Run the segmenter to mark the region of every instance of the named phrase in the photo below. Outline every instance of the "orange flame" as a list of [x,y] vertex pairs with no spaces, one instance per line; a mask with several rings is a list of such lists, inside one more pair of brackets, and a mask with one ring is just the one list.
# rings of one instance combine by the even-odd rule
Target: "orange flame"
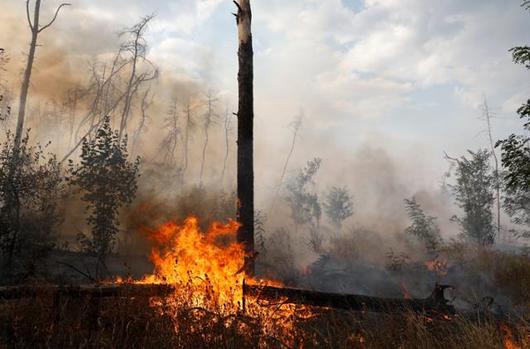
[[[264,333],[281,337],[287,343],[294,344],[293,330],[295,321],[312,315],[312,311],[308,307],[289,304],[275,303],[268,304],[266,300],[253,299],[249,297],[243,298],[243,283],[282,287],[281,283],[270,280],[265,281],[246,278],[244,265],[246,255],[244,246],[236,241],[236,237],[240,224],[232,219],[227,224],[213,223],[206,232],[201,232],[197,217],[189,217],[180,225],[174,222],[169,222],[160,226],[156,230],[144,229],[144,233],[153,244],[150,258],[155,268],[154,273],[146,276],[140,281],[125,280],[117,278],[114,282],[130,282],[142,284],[169,284],[175,286],[175,292],[162,303],[160,299],[152,299],[151,304],[165,312],[178,313],[180,308],[199,308],[226,315],[239,314],[243,307],[246,314],[260,319]],[[160,307],[163,303],[170,307]]]
[[506,324],[501,324],[501,329],[503,333],[503,341],[504,349],[522,349],[522,347],[516,343],[513,334],[511,330]]
[[426,262],[425,263],[426,268],[430,271],[436,273],[441,276],[443,276],[447,275],[448,271],[448,264],[447,260],[443,259],[439,259],[438,256],[436,259],[430,260]]
[[213,223],[206,233],[202,233],[196,217],[188,217],[181,226],[172,221],[164,224],[154,231],[150,230],[146,231],[150,240],[154,243],[150,258],[155,268],[155,273],[144,278],[141,282],[150,283],[164,283],[176,285],[178,288],[187,290],[187,296],[191,298],[195,305],[204,305],[207,301],[213,304],[236,305],[242,298],[242,283],[245,276],[242,272],[245,254],[244,247],[236,241],[236,234],[240,224],[232,220],[225,224]]
[[404,282],[401,282],[400,286],[404,299],[412,299],[412,298],[409,292],[406,287],[405,288]]

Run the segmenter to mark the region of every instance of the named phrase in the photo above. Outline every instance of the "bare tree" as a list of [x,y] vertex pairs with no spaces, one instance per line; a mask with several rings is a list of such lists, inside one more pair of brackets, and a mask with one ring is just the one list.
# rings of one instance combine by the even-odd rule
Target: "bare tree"
[[[158,75],[158,70],[146,59],[147,49],[147,44],[144,38],[145,31],[149,23],[155,16],[151,15],[145,17],[138,23],[121,34],[131,36],[131,40],[127,41],[122,45],[121,49],[123,52],[127,52],[131,55],[130,59],[131,69],[127,85],[125,91],[125,99],[121,116],[119,134],[120,140],[126,131],[128,121],[131,108],[132,101],[139,88],[144,83],[156,79]],[[140,62],[145,62],[152,66],[150,70],[149,68],[146,72],[138,73]]]
[[[92,101],[85,116],[81,118],[75,137],[76,141],[74,145],[61,161],[62,163],[69,159],[81,146],[85,138],[91,139],[95,132],[102,124],[105,117],[114,115],[121,106],[119,135],[122,139],[126,130],[134,98],[141,90],[143,86],[158,78],[158,70],[145,56],[147,49],[147,44],[143,36],[146,26],[154,16],[147,16],[139,23],[121,35],[132,35],[132,39],[123,43],[114,57],[111,65],[94,63],[90,66],[91,82],[87,90],[92,96]],[[123,82],[126,69],[131,65],[131,71]],[[140,63],[145,63],[146,68],[141,70]],[[140,109],[145,106],[140,105]]]
[[486,99],[484,97],[484,101],[481,107],[483,114],[483,116],[487,123],[488,130],[488,134],[490,145],[491,151],[491,155],[494,161],[494,176],[496,196],[496,201],[497,217],[497,239],[501,240],[501,182],[502,180],[500,176],[499,165],[499,161],[496,152],[495,146],[495,142],[493,138],[492,130],[491,119],[493,115],[489,107]]
[[72,147],[74,140],[74,133],[76,121],[77,108],[80,101],[85,95],[85,90],[80,87],[76,87],[71,89],[67,92],[67,96],[65,101],[64,106],[67,111],[68,116],[68,120],[69,138],[68,147]]
[[207,108],[206,112],[204,116],[203,130],[204,134],[204,142],[202,152],[202,156],[200,172],[200,185],[204,184],[203,183],[204,167],[205,169],[207,147],[209,143],[209,130],[211,126],[215,123],[217,117],[214,110],[214,104],[216,100],[213,96],[210,90],[207,97]]
[[225,112],[224,120],[225,142],[225,155],[223,164],[223,168],[221,176],[221,186],[223,186],[226,172],[230,149],[230,134],[232,130],[232,121],[231,116],[232,116],[228,111],[228,107]]
[[244,245],[246,250],[245,271],[250,275],[254,275],[254,171],[253,152],[254,126],[253,57],[253,49],[251,29],[252,14],[249,0],[234,1],[238,10],[236,16],[239,46],[238,55],[239,66],[238,81],[239,98],[238,119],[238,169],[237,180],[238,206],[237,217],[241,225],[237,235],[238,241]]
[[181,136],[181,130],[179,125],[179,121],[178,102],[176,97],[170,107],[167,117],[164,122],[164,126],[167,131],[167,133],[162,142],[160,146],[160,153],[163,154],[163,161],[167,163],[172,166],[175,166],[176,162],[176,152],[179,140]]
[[192,99],[188,98],[185,108],[184,112],[185,116],[184,120],[185,122],[184,128],[183,143],[183,154],[184,162],[182,168],[183,177],[188,168],[189,164],[189,144],[191,136],[191,132],[195,127],[195,121],[193,116],[192,105]]
[[33,21],[31,20],[30,9],[30,0],[26,0],[26,11],[28,24],[32,34],[29,52],[21,88],[19,106],[18,117],[14,143],[15,150],[19,148],[22,139],[24,126],[26,107],[30,84],[32,71],[37,47],[39,34],[53,25],[53,24],[57,18],[60,11],[64,6],[69,6],[69,3],[63,3],[57,8],[53,17],[48,23],[43,26],[40,25],[40,18],[41,0],[36,0],[33,15]]
[[153,97],[151,93],[151,89],[149,88],[145,90],[142,98],[140,106],[140,119],[137,127],[132,139],[132,147],[131,154],[134,156],[137,152],[137,148],[140,141],[141,135],[146,131],[149,118],[148,110],[152,106],[153,102]]
[[81,118],[75,136],[75,143],[62,159],[61,163],[67,161],[77,150],[82,145],[84,140],[91,137],[102,124],[106,116],[111,115],[118,107],[125,98],[125,92],[120,92],[115,85],[119,77],[120,72],[124,69],[127,64],[118,53],[114,59],[109,74],[107,75],[107,67],[105,63],[100,70],[97,64],[93,64],[90,68],[91,74],[91,83],[87,90],[87,94],[92,94],[92,101],[85,116]]
[[298,135],[300,130],[302,126],[303,119],[303,115],[301,114],[295,118],[295,119],[291,124],[293,131],[293,136],[289,152],[283,167],[282,170],[279,182],[276,188],[275,193],[271,201],[271,205],[269,211],[269,215],[271,214],[280,191],[283,185],[283,183],[287,170],[290,160],[294,152]]

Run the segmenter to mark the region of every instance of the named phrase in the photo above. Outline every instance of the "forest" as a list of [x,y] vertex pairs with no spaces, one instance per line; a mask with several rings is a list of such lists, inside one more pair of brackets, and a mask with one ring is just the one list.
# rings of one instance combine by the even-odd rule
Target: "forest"
[[[525,94],[512,113],[515,127],[502,137],[496,136],[496,111],[485,94],[477,108],[486,139],[480,147],[454,153],[447,137],[448,151],[438,154],[445,167],[427,190],[410,189],[396,177],[403,166],[381,146],[364,147],[351,157],[346,147],[314,154],[304,143],[318,130],[305,131],[315,123],[303,109],[294,117],[283,116],[284,132],[263,136],[261,124],[271,117],[254,107],[275,102],[260,100],[264,39],[251,25],[260,14],[250,0],[233,1],[232,42],[238,45],[230,58],[235,67],[227,88],[169,71],[152,57],[158,39],[150,34],[159,27],[161,14],[154,12],[138,18],[126,15],[126,28],[107,23],[113,34],[99,33],[106,53],[78,59],[68,58],[69,42],[60,26],[84,4],[57,3],[50,0],[27,0],[5,5],[12,14],[11,42],[0,42],[0,348],[526,348],[530,348],[530,96]],[[530,42],[511,47],[496,47],[527,80],[530,72]],[[530,1],[524,0],[516,8],[530,23]],[[275,139],[286,136],[278,145],[262,146],[261,137]],[[417,167],[406,170],[412,179],[424,176]],[[95,43],[74,43],[89,51]],[[274,84],[288,83],[277,77]]]

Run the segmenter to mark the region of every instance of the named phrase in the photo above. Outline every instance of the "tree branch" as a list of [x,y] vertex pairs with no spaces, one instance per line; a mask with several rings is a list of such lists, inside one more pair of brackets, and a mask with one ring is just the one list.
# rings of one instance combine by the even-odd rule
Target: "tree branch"
[[444,156],[446,160],[451,161],[458,163],[460,163],[460,160],[456,158],[452,157],[447,154],[448,153],[444,151]]
[[55,21],[57,18],[60,11],[62,7],[68,6],[72,6],[71,5],[70,3],[62,3],[56,10],[55,14],[52,20],[47,24],[39,29],[38,30],[39,33],[50,27]]
[[238,12],[236,13],[231,13],[235,16],[236,20],[236,23],[239,23],[239,21],[241,14],[243,11],[242,7],[240,5],[237,1],[233,0],[233,2],[237,8],[238,10]]
[[29,4],[30,0],[26,0],[26,13],[29,26],[32,32],[33,32],[34,28],[32,23],[31,20],[30,15]]

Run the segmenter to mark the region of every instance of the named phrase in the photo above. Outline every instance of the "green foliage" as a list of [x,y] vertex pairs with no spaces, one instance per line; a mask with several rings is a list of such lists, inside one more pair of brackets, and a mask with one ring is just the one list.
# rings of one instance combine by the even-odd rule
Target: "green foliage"
[[326,197],[325,201],[323,204],[325,212],[330,221],[335,227],[340,228],[345,220],[353,215],[353,198],[346,187],[341,188],[339,187],[333,187],[329,192]]
[[296,225],[302,225],[310,223],[318,227],[322,214],[322,210],[318,196],[315,192],[310,192],[308,187],[314,184],[313,178],[317,173],[320,168],[322,160],[319,158],[315,158],[307,163],[306,167],[300,170],[297,176],[288,183],[286,188],[288,192],[286,200],[291,210],[291,216]]
[[28,133],[22,140],[19,149],[15,149],[13,136],[9,132],[0,150],[0,257],[8,267],[13,267],[30,275],[35,271],[37,262],[49,252],[53,245],[55,229],[61,220],[58,202],[63,190],[63,178],[55,156],[50,155],[46,156],[41,146],[30,146]]
[[[518,113],[525,122],[523,126],[526,135],[518,135],[512,134],[506,139],[502,140],[497,143],[497,147],[501,147],[502,155],[502,163],[506,170],[504,177],[504,185],[506,194],[504,204],[507,212],[512,218],[513,222],[524,227],[523,236],[530,236],[530,127],[530,98],[526,103],[519,108]],[[530,70],[530,46],[519,46],[511,49],[514,63],[523,65]],[[530,1],[523,1],[522,6],[530,11]]]
[[493,189],[494,185],[494,180],[489,163],[490,159],[490,153],[486,150],[479,150],[477,153],[469,151],[471,159],[464,157],[458,160],[456,172],[457,184],[451,187],[456,197],[456,201],[459,207],[463,208],[465,215],[463,218],[453,217],[453,220],[459,223],[463,230],[463,236],[468,239],[484,246],[493,244],[495,237],[493,222],[492,206],[494,201]]
[[528,46],[518,46],[511,49],[513,60],[515,64],[521,64],[526,66],[526,68],[530,69],[530,47]]
[[77,167],[71,161],[70,166],[72,184],[78,186],[82,192],[82,199],[87,205],[86,211],[88,211],[87,222],[91,229],[90,236],[83,234],[79,236],[83,249],[87,252],[92,253],[101,258],[110,253],[114,246],[117,234],[119,230],[118,212],[121,207],[132,202],[136,193],[140,162],[138,158],[133,162],[128,161],[127,144],[127,139],[120,140],[117,132],[111,129],[110,120],[107,116],[93,140],[84,139],[82,147],[81,162]]
[[442,241],[439,228],[436,223],[436,218],[431,216],[426,215],[422,207],[416,200],[414,197],[411,199],[405,199],[405,204],[408,215],[411,220],[410,226],[406,228],[406,233],[414,237],[424,244],[427,250],[434,251],[438,249]]

